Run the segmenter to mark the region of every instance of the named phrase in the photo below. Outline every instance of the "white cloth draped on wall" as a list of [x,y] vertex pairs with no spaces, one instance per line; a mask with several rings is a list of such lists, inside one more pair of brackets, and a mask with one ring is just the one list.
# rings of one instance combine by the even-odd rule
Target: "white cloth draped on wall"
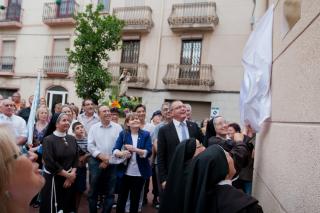
[[271,95],[270,86],[272,62],[272,39],[273,17],[273,5],[271,5],[267,12],[261,18],[256,25],[247,42],[243,52],[242,63],[244,67],[244,78],[242,82],[240,93],[240,118],[242,124],[250,124],[253,129],[257,132],[259,132],[261,124],[268,118],[271,116]]

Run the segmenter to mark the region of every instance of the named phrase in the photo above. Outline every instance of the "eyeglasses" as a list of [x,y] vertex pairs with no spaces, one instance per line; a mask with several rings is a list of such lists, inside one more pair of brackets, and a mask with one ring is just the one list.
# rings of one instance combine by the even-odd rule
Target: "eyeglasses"
[[5,107],[14,107],[14,105],[12,104],[4,104]]

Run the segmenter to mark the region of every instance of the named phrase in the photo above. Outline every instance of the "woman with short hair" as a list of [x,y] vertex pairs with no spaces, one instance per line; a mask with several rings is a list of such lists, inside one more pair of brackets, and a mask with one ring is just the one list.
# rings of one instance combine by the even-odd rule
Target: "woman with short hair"
[[151,138],[150,133],[144,130],[140,129],[141,125],[139,117],[137,113],[131,113],[126,116],[125,123],[126,130],[122,131],[119,136],[114,147],[113,152],[116,156],[121,158],[125,157],[129,157],[126,167],[120,176],[123,176],[121,186],[119,197],[116,210],[117,213],[125,213],[125,207],[129,192],[130,192],[130,213],[137,213],[138,211],[140,195],[143,188],[145,182],[151,175],[151,167],[148,158],[151,156],[152,150]]

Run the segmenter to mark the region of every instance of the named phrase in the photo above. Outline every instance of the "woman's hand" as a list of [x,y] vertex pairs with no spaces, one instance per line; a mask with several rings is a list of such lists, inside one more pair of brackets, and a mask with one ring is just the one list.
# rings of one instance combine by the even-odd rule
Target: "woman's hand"
[[64,183],[63,186],[65,188],[67,188],[71,187],[71,186],[73,182],[72,182],[67,178]]
[[77,172],[73,171],[69,173],[68,174],[66,179],[70,181],[72,183],[75,181],[76,177],[76,173]]
[[132,146],[134,145],[127,144],[125,145],[124,145],[126,149],[130,152],[136,152],[136,148],[134,147]]

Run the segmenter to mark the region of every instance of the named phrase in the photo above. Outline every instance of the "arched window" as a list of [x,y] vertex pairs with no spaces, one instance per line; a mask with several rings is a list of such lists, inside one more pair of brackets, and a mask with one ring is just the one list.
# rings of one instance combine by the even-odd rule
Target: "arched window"
[[60,86],[53,86],[47,89],[47,96],[46,94],[47,100],[47,104],[52,113],[54,113],[54,109],[56,104],[61,103],[62,105],[67,103],[68,96],[68,92],[64,87]]

